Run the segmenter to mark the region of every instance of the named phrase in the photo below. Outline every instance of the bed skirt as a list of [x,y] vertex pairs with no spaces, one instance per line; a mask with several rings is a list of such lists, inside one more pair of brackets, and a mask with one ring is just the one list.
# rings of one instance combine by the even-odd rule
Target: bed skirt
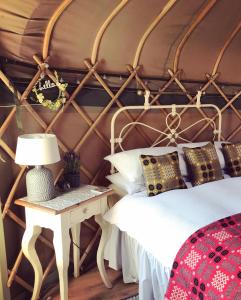
[[135,282],[139,282],[139,300],[160,300],[164,299],[164,295],[168,284],[171,268],[164,267],[160,262],[143,248],[136,240],[132,238],[126,233],[119,230],[116,226],[112,225],[111,236],[105,250],[105,257],[109,262],[109,267],[118,270],[122,269],[123,275],[123,281],[126,283]]

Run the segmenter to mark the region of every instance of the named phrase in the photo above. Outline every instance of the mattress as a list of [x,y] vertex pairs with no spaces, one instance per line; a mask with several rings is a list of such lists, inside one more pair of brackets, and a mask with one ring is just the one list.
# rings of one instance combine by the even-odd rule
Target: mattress
[[[125,196],[111,209],[106,213],[105,218],[108,222],[115,226],[125,234],[120,235],[116,241],[116,248],[121,247],[121,252],[116,256],[117,268],[121,265],[125,273],[125,265],[129,266],[130,271],[136,269],[136,274],[130,274],[129,278],[124,274],[125,280],[130,282],[133,275],[133,282],[141,279],[140,286],[140,293],[144,288],[145,282],[154,285],[146,290],[152,290],[153,294],[140,299],[148,300],[155,299],[163,299],[163,296],[155,296],[155,289],[165,289],[171,267],[176,254],[181,246],[190,235],[200,228],[214,221],[227,216],[241,212],[241,177],[235,178],[230,178],[208,183],[185,190],[174,190],[152,197],[147,197],[145,192]],[[156,272],[155,278],[143,280],[143,274],[148,273],[150,276]],[[122,262],[125,255],[128,259],[128,263]],[[149,268],[148,272],[144,271]]]

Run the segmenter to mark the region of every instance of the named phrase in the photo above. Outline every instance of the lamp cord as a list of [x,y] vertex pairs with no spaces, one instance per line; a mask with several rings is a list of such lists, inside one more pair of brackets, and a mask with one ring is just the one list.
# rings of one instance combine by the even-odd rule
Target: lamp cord
[[72,239],[71,237],[71,243],[75,246],[80,250],[80,248]]

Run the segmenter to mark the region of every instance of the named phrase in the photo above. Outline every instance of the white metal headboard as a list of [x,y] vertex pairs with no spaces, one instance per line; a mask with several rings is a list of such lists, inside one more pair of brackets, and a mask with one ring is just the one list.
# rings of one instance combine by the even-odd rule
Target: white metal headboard
[[[184,142],[192,142],[181,136],[185,132],[200,123],[204,122],[210,125],[213,129],[213,138],[217,137],[217,140],[220,141],[221,135],[222,117],[220,109],[216,105],[210,104],[201,104],[200,99],[201,95],[199,91],[197,95],[197,100],[196,104],[190,105],[178,105],[174,104],[170,105],[149,105],[149,96],[150,94],[148,90],[145,94],[145,101],[144,105],[140,106],[126,106],[121,108],[116,111],[112,118],[111,123],[111,154],[115,154],[115,145],[118,144],[121,150],[124,151],[122,144],[124,134],[127,128],[134,125],[139,125],[150,129],[154,131],[159,133],[165,137],[161,138],[163,139],[157,138],[150,147],[154,147],[167,140],[167,145],[173,143],[177,144],[176,140],[180,140]],[[121,113],[125,111],[142,110],[162,110],[167,109],[172,110],[166,116],[165,122],[166,124],[166,128],[164,131],[157,129],[142,122],[130,122],[125,125],[121,130],[117,138],[115,135],[115,123],[118,117]],[[190,109],[192,108],[199,110],[199,111],[206,108],[213,109],[217,114],[218,120],[216,123],[213,118],[205,117],[200,119],[190,125],[182,130],[178,130],[180,126],[181,122],[181,114],[177,111],[180,109]],[[177,121],[172,122],[174,117]],[[171,123],[170,120],[171,116],[172,118]]]

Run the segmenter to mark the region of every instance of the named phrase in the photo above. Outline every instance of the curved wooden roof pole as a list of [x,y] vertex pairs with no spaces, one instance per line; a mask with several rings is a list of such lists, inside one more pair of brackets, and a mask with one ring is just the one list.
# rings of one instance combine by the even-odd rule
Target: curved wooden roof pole
[[43,60],[45,60],[48,56],[49,47],[51,35],[54,27],[57,21],[66,8],[71,4],[73,0],[64,0],[58,7],[53,14],[49,20],[45,33],[44,37],[42,53]]
[[155,28],[161,20],[170,10],[178,0],[169,0],[160,13],[154,20],[147,29],[139,42],[135,55],[133,63],[133,68],[136,68],[138,64],[141,53],[145,42],[151,33]]
[[192,33],[199,24],[205,17],[215,4],[218,1],[216,0],[210,0],[209,2],[199,14],[188,29],[178,46],[176,52],[174,60],[173,69],[175,74],[176,70],[177,72],[179,61],[180,55],[184,45]]
[[235,37],[241,28],[241,21],[240,21],[233,31],[229,37],[226,41],[222,48],[214,65],[213,72],[212,70],[212,75],[216,74],[218,68],[222,58],[223,58],[223,56],[226,50],[232,42]]
[[102,25],[99,30],[96,36],[93,46],[91,58],[91,63],[94,64],[96,63],[99,46],[101,42],[102,37],[105,31],[113,19],[124,7],[129,1],[130,0],[122,0],[114,9]]

